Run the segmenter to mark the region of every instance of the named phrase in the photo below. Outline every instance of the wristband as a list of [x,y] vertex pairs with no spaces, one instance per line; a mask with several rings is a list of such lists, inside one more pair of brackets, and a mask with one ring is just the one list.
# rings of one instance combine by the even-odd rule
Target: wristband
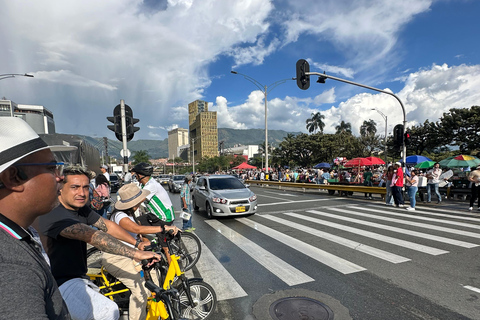
[[135,244],[135,248],[138,248],[138,246],[142,241],[139,239],[137,239]]

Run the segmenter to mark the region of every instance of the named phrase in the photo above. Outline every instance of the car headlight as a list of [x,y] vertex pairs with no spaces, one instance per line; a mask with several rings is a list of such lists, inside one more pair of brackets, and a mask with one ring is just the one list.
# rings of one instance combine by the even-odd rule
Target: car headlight
[[216,203],[226,204],[227,202],[227,200],[222,198],[215,197],[211,200]]
[[252,202],[256,200],[257,198],[257,197],[255,194],[249,198],[249,201]]

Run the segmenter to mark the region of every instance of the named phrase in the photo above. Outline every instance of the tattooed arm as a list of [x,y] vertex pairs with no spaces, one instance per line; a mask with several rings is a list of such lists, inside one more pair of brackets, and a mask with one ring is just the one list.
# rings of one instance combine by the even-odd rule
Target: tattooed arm
[[98,228],[98,229],[103,231],[116,238],[125,242],[135,245],[136,241],[136,239],[129,233],[124,229],[117,224],[112,221],[105,219],[102,216],[93,226]]
[[100,230],[96,230],[83,223],[78,223],[61,230],[60,235],[66,238],[74,239],[86,242],[96,247],[100,250],[109,253],[124,256],[138,260],[145,259],[149,259],[155,257],[153,252],[149,252],[137,250],[124,244],[110,235]]

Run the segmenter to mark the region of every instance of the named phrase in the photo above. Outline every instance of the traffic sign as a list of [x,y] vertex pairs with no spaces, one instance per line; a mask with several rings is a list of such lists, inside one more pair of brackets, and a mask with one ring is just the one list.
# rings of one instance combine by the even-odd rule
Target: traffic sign
[[123,148],[122,150],[121,148],[120,153],[120,155],[123,157],[130,157],[131,155],[131,154],[130,150],[126,149],[126,155]]

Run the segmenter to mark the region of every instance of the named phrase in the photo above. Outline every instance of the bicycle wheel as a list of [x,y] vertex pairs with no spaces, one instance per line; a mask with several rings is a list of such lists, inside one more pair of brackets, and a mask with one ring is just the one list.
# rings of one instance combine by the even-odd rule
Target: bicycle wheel
[[210,285],[202,281],[194,281],[189,283],[190,292],[195,305],[193,309],[189,304],[187,293],[184,288],[181,288],[179,292],[179,300],[178,307],[179,317],[183,319],[200,320],[208,319],[213,312],[215,311],[217,303],[216,293]]
[[180,257],[179,261],[180,269],[184,272],[190,270],[198,261],[200,257],[201,253],[201,245],[200,240],[197,236],[192,233],[184,232],[186,233],[182,233],[180,237],[176,237],[172,239],[170,245],[172,253]]

